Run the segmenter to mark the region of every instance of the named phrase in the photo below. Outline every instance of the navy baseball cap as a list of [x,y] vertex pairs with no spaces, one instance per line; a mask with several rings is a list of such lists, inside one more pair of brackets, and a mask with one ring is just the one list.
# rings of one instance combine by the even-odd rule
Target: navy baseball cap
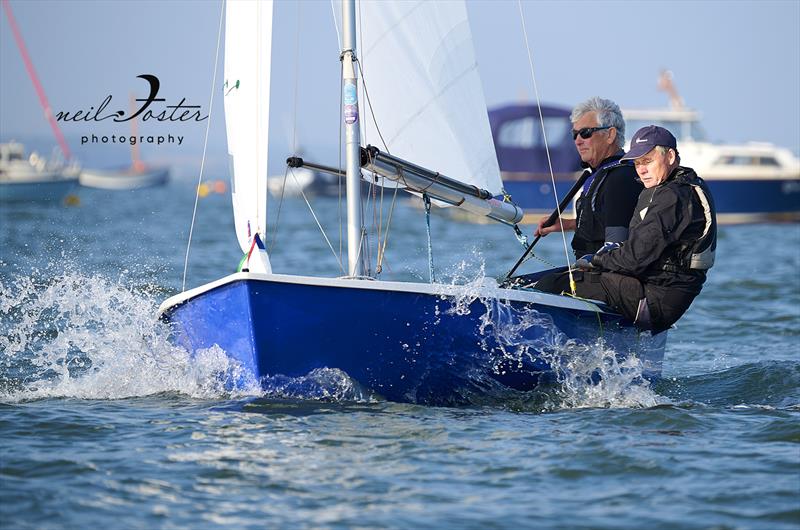
[[673,149],[677,151],[677,143],[675,138],[671,132],[664,128],[654,125],[650,125],[642,128],[637,131],[632,138],[629,151],[622,156],[622,160],[632,160],[641,157],[657,146],[661,146]]

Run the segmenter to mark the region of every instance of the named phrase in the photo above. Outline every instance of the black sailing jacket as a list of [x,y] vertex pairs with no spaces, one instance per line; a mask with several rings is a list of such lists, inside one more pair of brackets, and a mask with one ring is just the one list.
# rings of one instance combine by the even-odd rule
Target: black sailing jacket
[[[647,302],[655,327],[665,329],[680,318],[700,291],[706,278],[706,270],[690,268],[691,254],[699,247],[708,248],[713,252],[716,245],[716,217],[710,193],[704,181],[697,176],[693,169],[678,166],[661,185],[641,191],[629,229],[629,239],[619,248],[593,258],[592,264],[606,270],[636,277],[644,286]],[[701,187],[708,199],[709,219],[701,201],[693,186]]]

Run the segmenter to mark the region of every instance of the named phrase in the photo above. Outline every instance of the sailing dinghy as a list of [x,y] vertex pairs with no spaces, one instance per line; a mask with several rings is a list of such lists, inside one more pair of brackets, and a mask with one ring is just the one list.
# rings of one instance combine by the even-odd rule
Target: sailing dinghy
[[[360,2],[358,27],[354,1],[334,2],[330,23],[342,30],[341,44],[299,36],[299,27],[310,18],[300,10],[330,6],[325,3],[229,2],[226,6],[224,97],[236,234],[245,257],[238,272],[169,298],[160,307],[161,318],[172,326],[174,341],[194,353],[217,347],[256,381],[276,376],[301,377],[323,367],[342,370],[363,387],[393,401],[441,404],[461,402],[459,397],[487,382],[526,392],[553,378],[569,361],[564,354],[601,341],[620,357],[640,359],[645,377],[660,374],[666,333],[650,337],[598,303],[485,280],[478,286],[382,281],[366,261],[360,187],[363,178],[402,189],[515,227],[523,212],[511,203],[494,199],[503,192],[464,2]],[[279,178],[297,167],[339,170],[341,126],[343,130],[347,196],[347,274],[340,277],[310,277],[273,273],[267,250],[267,178]],[[335,80],[311,68],[313,51],[336,67]],[[382,147],[363,146],[361,140],[367,120],[376,126]],[[333,105],[333,120],[325,120],[328,103]],[[312,91],[300,80],[310,74]]]

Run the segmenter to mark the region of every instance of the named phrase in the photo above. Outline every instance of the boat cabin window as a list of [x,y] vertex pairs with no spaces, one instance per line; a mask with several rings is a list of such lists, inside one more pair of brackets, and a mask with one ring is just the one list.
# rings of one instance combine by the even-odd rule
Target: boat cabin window
[[11,149],[4,149],[0,152],[0,156],[5,160],[11,161],[16,160],[22,160],[22,156],[23,152],[13,148]]
[[765,166],[773,166],[777,167],[781,165],[780,164],[774,157],[770,156],[766,156],[762,157],[758,157],[758,165]]
[[774,156],[758,156],[736,155],[724,155],[718,159],[716,163],[717,165],[738,166],[765,166],[778,167],[781,165]]
[[626,136],[630,137],[641,128],[650,125],[656,125],[667,129],[675,136],[678,141],[686,140],[701,141],[705,141],[705,134],[702,128],[697,121],[667,120],[654,120],[626,119]]
[[[533,117],[526,117],[505,122],[499,127],[497,138],[498,145],[502,147],[523,149],[544,148],[545,145],[539,120]],[[562,145],[569,138],[568,134],[571,124],[566,117],[547,117],[543,119],[548,146],[555,147]]]

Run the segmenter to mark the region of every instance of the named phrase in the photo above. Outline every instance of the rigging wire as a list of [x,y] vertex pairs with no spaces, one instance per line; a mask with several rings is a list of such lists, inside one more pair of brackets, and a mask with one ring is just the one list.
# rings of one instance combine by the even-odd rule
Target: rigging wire
[[534,72],[532,52],[527,33],[524,14],[522,6],[522,1],[518,0],[518,4],[523,33],[528,55],[529,66],[538,110],[550,176],[556,203],[556,209],[558,213],[558,221],[562,228],[561,231],[562,239],[568,270],[570,281],[570,286],[573,296],[575,295],[575,283],[573,275],[573,271],[566,241],[566,236],[561,219],[562,212],[560,206],[548,144],[538,89]]
[[185,256],[181,292],[185,291],[188,263],[193,231],[195,223],[200,191],[200,185],[202,182],[206,157],[209,132],[212,119],[213,104],[216,85],[218,62],[222,31],[222,26],[225,4],[224,0],[219,3],[221,4],[219,20],[218,34],[211,90],[210,96],[208,121],[205,133],[201,165],[198,177],[198,182],[196,188],[196,192],[190,228]]
[[274,226],[272,233],[272,238],[270,241],[268,252],[271,255],[274,248],[277,242],[277,238],[280,216],[282,210],[282,206],[284,202],[285,193],[287,177],[289,167],[287,164],[282,182],[280,195],[278,199],[278,205],[275,220],[273,224]]
[[[387,218],[386,227],[383,238],[383,243],[381,246],[381,225],[379,225],[378,238],[378,253],[376,261],[376,273],[379,274],[382,270],[382,265],[385,258],[385,253],[388,242],[389,231],[399,190],[399,186],[395,185],[391,204]],[[357,63],[359,70],[367,105],[378,135],[386,153],[391,154],[389,149],[378,124],[368,91],[366,79],[361,61]],[[381,185],[381,223],[382,218],[384,191],[384,187]],[[384,181],[386,177],[381,177]]]
[[331,9],[334,23],[334,27],[337,35],[337,47],[341,47],[340,45],[342,41],[341,40],[336,14],[336,10],[333,2],[330,2]]
[[[346,274],[341,257],[336,252],[325,231],[316,215],[314,210],[302,188],[298,183],[298,188],[303,199],[308,207],[310,212],[321,232],[332,253],[337,260],[341,271]],[[294,174],[293,168],[288,168],[296,182],[297,180]]]
[[[276,243],[280,217],[284,201],[287,181],[291,171],[291,177],[300,193],[320,231],[326,243],[330,249],[341,271],[345,272],[342,261],[341,240],[341,208],[340,212],[340,252],[337,253],[320,222],[312,205],[305,193],[292,168],[287,164],[282,182],[280,196],[278,200],[278,207],[274,224],[273,234],[269,249],[271,253]],[[292,137],[292,152],[298,152],[297,139],[297,111],[299,99],[299,71],[295,68],[293,83],[293,106],[291,131]],[[297,3],[297,27],[295,32],[294,55],[295,64],[299,64],[300,28],[300,22],[302,18],[300,12],[300,4]],[[339,165],[341,168],[341,148]],[[340,129],[340,148],[341,146],[341,127]],[[334,12],[334,24],[336,23]],[[336,30],[338,36],[338,26]]]
[[[269,246],[270,255],[276,244],[279,225],[280,216],[285,197],[285,192],[289,169],[287,164],[281,186],[281,191],[278,200],[278,207],[272,232],[272,239]],[[293,83],[293,102],[292,143],[291,147],[293,152],[297,152],[297,124],[296,120],[297,114],[298,76],[296,68]],[[294,48],[294,64],[298,64],[299,58],[300,12],[300,3],[296,4],[297,11]],[[269,189],[265,195],[268,200]],[[292,172],[293,177],[296,183],[297,181]]]

